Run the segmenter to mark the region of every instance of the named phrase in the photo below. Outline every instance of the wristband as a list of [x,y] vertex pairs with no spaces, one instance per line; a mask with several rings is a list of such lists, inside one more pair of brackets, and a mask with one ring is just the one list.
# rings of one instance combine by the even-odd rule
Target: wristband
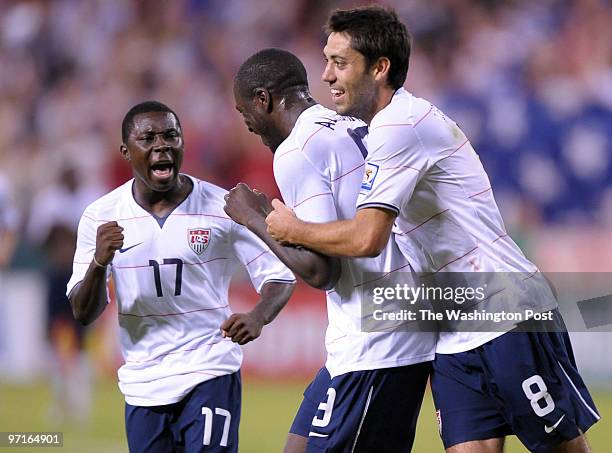
[[106,268],[107,266],[108,265],[103,265],[98,262],[95,257],[95,253],[93,256],[93,261],[96,266],[102,268]]

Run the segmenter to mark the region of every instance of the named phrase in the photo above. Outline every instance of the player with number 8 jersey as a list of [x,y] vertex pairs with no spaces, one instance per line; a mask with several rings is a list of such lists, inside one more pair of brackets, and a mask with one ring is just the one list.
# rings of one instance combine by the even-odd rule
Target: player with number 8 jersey
[[[134,107],[128,115],[122,153],[131,163],[135,178],[94,202],[85,211],[80,221],[73,273],[67,289],[76,318],[85,323],[91,322],[102,312],[108,301],[106,282],[112,275],[118,308],[120,345],[124,361],[118,372],[119,386],[126,399],[126,424],[130,451],[163,451],[184,445],[190,451],[237,451],[237,432],[240,413],[240,368],[243,356],[240,346],[258,336],[263,325],[271,321],[287,301],[293,288],[294,276],[256,236],[229,218],[223,211],[225,190],[179,172],[183,146],[180,125],[174,112],[159,103],[147,102]],[[228,286],[238,265],[244,266],[261,300],[251,313],[233,315],[228,300]]]

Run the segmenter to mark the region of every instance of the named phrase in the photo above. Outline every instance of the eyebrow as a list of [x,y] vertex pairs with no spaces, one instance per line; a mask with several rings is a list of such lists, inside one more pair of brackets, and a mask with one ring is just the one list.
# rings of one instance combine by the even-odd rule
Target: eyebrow
[[139,136],[147,134],[155,134],[153,135],[161,134],[173,131],[177,131],[178,133],[179,128],[177,127],[172,126],[155,133],[153,130],[149,129],[142,130],[137,132],[136,136]]

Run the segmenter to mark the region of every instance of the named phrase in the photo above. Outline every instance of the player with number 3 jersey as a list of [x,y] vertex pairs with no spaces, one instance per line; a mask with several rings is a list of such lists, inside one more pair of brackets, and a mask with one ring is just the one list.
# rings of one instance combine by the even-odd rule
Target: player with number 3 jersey
[[[344,258],[340,260],[341,274],[336,283],[327,290],[328,326],[325,339],[327,354],[325,366],[307,389],[289,434],[284,453],[309,452],[409,452],[415,436],[416,423],[434,352],[436,337],[435,332],[408,332],[401,329],[373,332],[362,329],[362,295],[370,285],[384,285],[394,278],[413,284],[410,264],[393,241],[388,241],[380,255],[374,258]],[[242,64],[235,78],[234,89],[237,110],[241,113],[248,128],[259,135],[274,154],[274,176],[286,203],[294,209],[296,215],[313,222],[325,222],[353,217],[364,168],[364,149],[362,138],[367,129],[364,123],[351,117],[343,116],[316,103],[310,96],[305,68],[297,57],[282,49],[264,49],[253,55]],[[226,211],[238,222],[246,225],[267,242],[280,258],[292,247],[285,247],[271,239],[265,230],[265,214],[270,208],[266,198],[253,192],[244,184],[230,190]],[[292,270],[297,260],[286,260]]]

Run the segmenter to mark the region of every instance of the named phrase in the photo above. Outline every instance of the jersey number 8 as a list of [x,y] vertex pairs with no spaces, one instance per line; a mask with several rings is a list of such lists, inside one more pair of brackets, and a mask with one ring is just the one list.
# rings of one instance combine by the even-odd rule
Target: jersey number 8
[[[536,415],[542,417],[548,414],[554,410],[555,406],[554,402],[548,391],[547,387],[541,376],[536,374],[526,379],[522,383],[522,389],[526,396],[530,401],[530,403]],[[543,406],[539,403],[543,400],[545,404]],[[536,387],[536,391],[532,391],[532,387]]]

